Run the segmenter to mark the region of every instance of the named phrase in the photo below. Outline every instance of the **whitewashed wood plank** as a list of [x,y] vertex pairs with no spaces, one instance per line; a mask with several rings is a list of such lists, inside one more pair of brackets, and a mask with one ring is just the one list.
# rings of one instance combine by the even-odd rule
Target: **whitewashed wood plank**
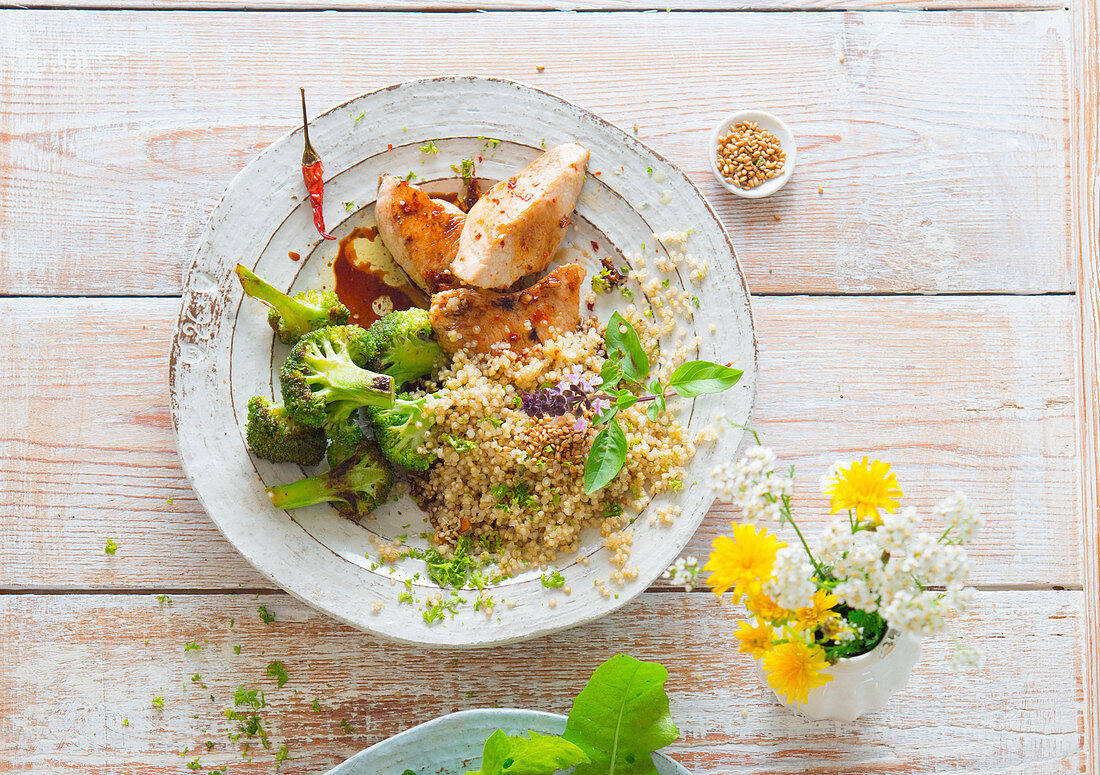
[[[0,13],[0,127],[0,294],[174,294],[203,223],[225,185],[252,155],[296,123],[297,85],[306,84],[315,111],[389,82],[422,76],[473,72],[524,80],[567,97],[630,129],[685,169],[712,199],[738,247],[752,289],[758,292],[851,292],[1068,291],[1074,287],[1067,237],[1067,12],[778,14],[730,13],[275,14],[4,11]],[[747,106],[769,108],[790,122],[801,148],[798,172],[783,193],[758,203],[732,199],[710,177],[704,147],[710,128],[732,109]]]
[[[868,453],[894,462],[909,502],[927,508],[956,489],[966,490],[989,519],[984,537],[973,549],[980,584],[1076,585],[1080,583],[1072,337],[1073,297],[757,298],[754,303],[760,350],[760,383],[756,426],[783,459],[800,467],[798,501],[819,514],[824,502],[816,480],[834,459]],[[0,456],[0,534],[4,534],[0,583],[5,588],[224,588],[269,586],[225,542],[197,504],[179,470],[167,408],[166,361],[177,310],[177,300],[14,300],[0,302],[0,317],[21,323],[0,329],[0,438],[7,452]],[[701,556],[734,514],[728,506],[718,506],[706,519],[689,550]],[[102,554],[108,536],[120,545],[116,558]],[[813,530],[822,517],[807,514],[804,521]]]
[[[0,772],[177,773],[196,755],[205,771],[229,762],[229,772],[272,772],[273,752],[285,744],[292,759],[278,770],[285,775],[318,773],[360,749],[412,725],[455,710],[496,705],[565,712],[594,667],[618,651],[665,664],[671,673],[667,688],[682,737],[667,750],[697,775],[930,773],[960,770],[991,775],[1040,775],[1081,771],[1080,592],[981,592],[976,611],[958,622],[958,635],[985,652],[981,669],[957,674],[946,667],[951,647],[947,638],[928,641],[910,682],[884,710],[856,723],[805,722],[774,703],[754,676],[749,657],[735,653],[736,608],[718,604],[711,595],[648,594],[599,622],[533,642],[478,652],[427,651],[383,642],[339,624],[283,595],[175,595],[169,607],[152,596],[5,595],[0,605]],[[250,767],[227,738],[224,711],[241,685],[263,691],[268,705],[261,713],[271,737],[272,751],[256,750]],[[281,690],[265,671],[271,660],[283,661],[289,680]],[[256,614],[261,603],[277,616],[267,625]],[[164,710],[153,709],[152,697],[163,696]],[[184,653],[186,642],[198,642],[203,649]],[[310,710],[315,697],[322,711]]]
[[1096,210],[1100,197],[1100,24],[1100,9],[1091,1],[1074,4],[1075,35],[1074,60],[1076,77],[1074,99],[1074,124],[1076,140],[1074,147],[1073,236],[1078,272],[1080,358],[1078,365],[1081,466],[1081,524],[1084,589],[1084,660],[1085,738],[1088,751],[1086,771],[1100,772],[1100,213]]
[[306,11],[310,10],[432,12],[563,11],[758,11],[939,10],[993,10],[1002,11],[1063,9],[1064,5],[1053,0],[667,0],[661,3],[650,0],[445,0],[263,0],[249,2],[244,0],[66,0],[23,0],[17,7],[51,9],[186,10]]

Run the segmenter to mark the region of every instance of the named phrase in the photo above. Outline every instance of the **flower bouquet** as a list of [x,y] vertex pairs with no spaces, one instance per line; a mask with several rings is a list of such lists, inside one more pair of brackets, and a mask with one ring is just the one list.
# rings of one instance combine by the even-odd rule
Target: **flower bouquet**
[[[737,463],[716,470],[719,489],[741,509],[745,521],[733,525],[732,536],[718,536],[704,570],[710,573],[708,583],[719,598],[731,591],[732,602],[743,604],[749,616],[735,632],[742,652],[750,654],[777,697],[809,717],[850,720],[884,706],[890,694],[903,686],[919,654],[919,638],[949,631],[948,617],[973,606],[973,591],[965,586],[970,564],[964,546],[973,539],[982,521],[960,493],[942,502],[933,512],[942,525],[933,533],[920,530],[915,508],[898,509],[903,494],[888,464],[865,458],[847,465],[837,464],[821,479],[822,491],[830,497],[832,521],[828,523],[813,550],[792,515],[793,467],[786,474],[775,470],[775,453],[757,444]],[[955,664],[974,664],[978,652],[956,640]],[[789,545],[762,524],[790,525],[796,539]]]

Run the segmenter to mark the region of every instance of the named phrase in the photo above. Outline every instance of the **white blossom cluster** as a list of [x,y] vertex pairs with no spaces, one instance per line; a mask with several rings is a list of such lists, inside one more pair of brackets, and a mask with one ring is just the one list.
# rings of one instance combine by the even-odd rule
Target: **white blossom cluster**
[[717,493],[731,500],[742,512],[743,521],[756,525],[770,521],[780,522],[783,496],[790,497],[793,493],[793,481],[789,476],[775,472],[775,454],[771,449],[757,445],[748,449],[742,458],[734,464],[724,463],[717,466],[711,473]]
[[832,567],[832,575],[840,580],[833,592],[841,602],[853,608],[880,614],[891,626],[926,636],[946,631],[946,616],[953,612],[966,610],[973,605],[973,591],[965,587],[970,563],[963,545],[975,536],[981,520],[959,493],[938,505],[936,513],[947,525],[946,533],[939,535],[920,530],[915,509],[907,508],[895,514],[882,513],[882,524],[873,529],[853,530],[846,517],[834,520],[825,529],[817,548],[818,561]]
[[676,562],[664,571],[662,578],[669,580],[672,584],[681,585],[686,592],[691,592],[698,583],[698,577],[701,569],[695,556],[691,556],[677,558]]
[[793,610],[810,606],[817,587],[813,579],[814,569],[801,544],[792,544],[778,550],[774,567],[774,577],[764,585],[764,592],[783,608]]

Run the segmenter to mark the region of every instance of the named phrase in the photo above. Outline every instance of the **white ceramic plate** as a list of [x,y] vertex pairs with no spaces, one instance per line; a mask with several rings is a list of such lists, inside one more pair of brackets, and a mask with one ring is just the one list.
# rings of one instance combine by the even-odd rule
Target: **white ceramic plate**
[[[567,718],[561,715],[518,709],[477,709],[449,714],[405,731],[367,748],[331,770],[325,775],[401,775],[408,768],[421,775],[459,775],[479,767],[484,740],[497,730],[502,729],[511,734],[525,734],[531,730],[544,734],[560,735],[564,731]],[[659,753],[652,756],[659,775],[691,775],[686,769],[671,759]]]
[[[700,445],[684,488],[671,497],[683,513],[672,526],[651,527],[644,515],[636,522],[631,562],[639,577],[605,597],[594,584],[613,570],[596,531],[590,531],[577,554],[559,558],[571,595],[542,587],[539,568],[518,575],[489,592],[497,602],[490,618],[466,604],[453,619],[427,624],[420,601],[439,590],[424,578],[423,562],[411,559],[379,568],[373,537],[414,536],[427,528],[423,513],[406,497],[358,524],[342,518],[328,505],[282,512],[273,508],[262,488],[302,477],[302,468],[255,459],[242,438],[249,396],[277,393],[277,370],[287,352],[269,330],[260,304],[245,298],[231,268],[240,260],[279,287],[300,290],[330,280],[336,242],[318,243],[300,173],[302,135],[297,129],[266,148],[236,177],[213,212],[186,277],[181,314],[171,353],[171,406],[183,467],[202,505],[224,534],[258,570],[296,597],[349,624],[395,640],[431,646],[480,647],[531,638],[593,620],[625,604],[660,575],[686,545],[713,501],[707,475],[716,462],[733,457],[743,433],[729,426],[717,444]],[[693,325],[701,339],[697,357],[735,365],[746,374],[729,392],[692,400],[680,417],[695,434],[720,410],[732,423],[748,423],[757,385],[756,350],[748,293],[731,244],[709,204],[683,173],[630,135],[592,114],[553,95],[513,82],[480,78],[441,78],[403,83],[358,97],[312,120],[309,135],[326,163],[326,221],[337,238],[373,222],[373,202],[380,173],[414,174],[430,190],[454,185],[453,165],[466,156],[481,156],[478,177],[498,181],[526,165],[547,146],[574,140],[591,149],[589,175],[559,259],[585,263],[591,275],[600,269],[590,243],[632,254],[643,249],[651,257],[665,251],[653,234],[691,229],[689,251],[710,263],[706,281],[693,292],[701,300]],[[604,319],[625,300],[617,293],[601,297],[597,312]],[[409,583],[417,604],[398,602]],[[439,153],[423,153],[420,146],[434,140]],[[686,272],[672,280],[692,287]],[[492,149],[478,135],[502,141]],[[287,258],[289,250],[304,256],[298,263]]]

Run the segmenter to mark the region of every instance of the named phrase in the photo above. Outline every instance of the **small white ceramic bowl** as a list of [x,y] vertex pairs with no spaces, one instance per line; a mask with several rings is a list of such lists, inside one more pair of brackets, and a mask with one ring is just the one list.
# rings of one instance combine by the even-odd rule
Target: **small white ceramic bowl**
[[[711,134],[707,151],[712,171],[717,181],[728,191],[740,197],[752,199],[763,198],[781,189],[790,178],[794,170],[797,158],[797,148],[792,134],[786,124],[772,114],[757,110],[741,110],[730,115],[717,125]],[[781,174],[752,188],[742,189],[728,182],[718,169],[717,162],[717,149],[720,138],[726,134],[733,125],[743,122],[753,122],[777,138],[785,154],[785,164]]]

